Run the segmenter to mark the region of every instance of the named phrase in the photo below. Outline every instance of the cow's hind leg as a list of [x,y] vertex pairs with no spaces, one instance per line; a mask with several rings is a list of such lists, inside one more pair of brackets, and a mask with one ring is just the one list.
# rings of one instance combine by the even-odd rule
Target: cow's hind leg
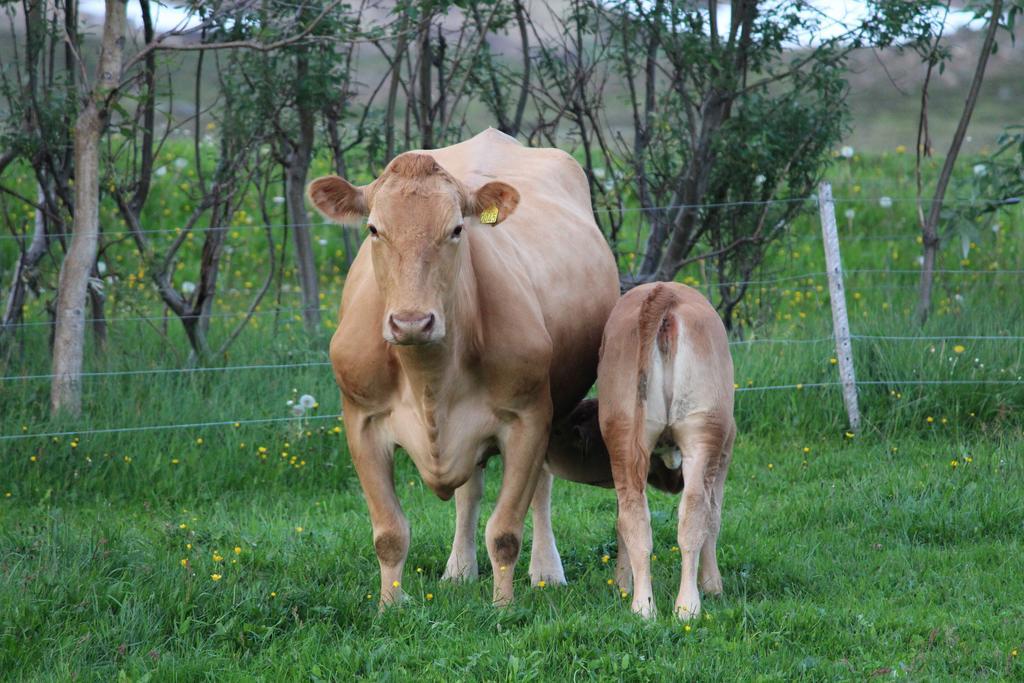
[[682,453],[684,486],[679,508],[678,538],[682,567],[679,592],[675,605],[675,614],[682,619],[688,619],[699,615],[701,605],[697,582],[698,559],[708,536],[711,513],[711,490],[713,486],[726,435],[725,425],[705,414],[695,414],[687,417],[673,425],[673,436]]
[[456,526],[452,549],[442,579],[453,581],[469,581],[478,579],[478,564],[476,554],[476,539],[484,481],[484,468],[477,467],[468,481],[455,491],[456,517]]
[[711,493],[710,517],[708,527],[708,534],[700,553],[699,582],[701,590],[707,594],[720,594],[723,588],[722,580],[717,561],[717,541],[720,530],[725,479],[730,465],[735,434],[735,425],[733,424],[722,449],[721,458],[716,471]]
[[533,515],[533,540],[529,571],[532,585],[538,585],[540,581],[553,585],[564,585],[566,581],[563,568],[555,541],[551,520],[551,501],[553,482],[553,474],[544,469],[539,476],[531,504]]

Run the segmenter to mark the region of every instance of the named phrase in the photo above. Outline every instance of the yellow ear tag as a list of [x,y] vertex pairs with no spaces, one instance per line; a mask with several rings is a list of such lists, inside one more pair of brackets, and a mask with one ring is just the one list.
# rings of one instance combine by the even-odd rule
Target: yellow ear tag
[[484,224],[494,224],[498,221],[499,209],[495,206],[483,210],[480,215],[480,221]]

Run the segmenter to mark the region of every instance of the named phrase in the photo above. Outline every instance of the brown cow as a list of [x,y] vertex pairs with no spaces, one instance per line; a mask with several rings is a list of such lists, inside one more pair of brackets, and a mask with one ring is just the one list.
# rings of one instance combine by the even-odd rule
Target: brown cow
[[498,131],[490,130],[449,148],[400,154],[375,181],[359,188],[334,175],[318,179],[309,186],[310,201],[328,218],[344,223],[368,218],[369,238],[362,245],[347,278],[330,356],[342,397],[347,441],[369,508],[381,574],[381,603],[387,604],[402,596],[400,584],[410,540],[409,527],[395,494],[392,453],[399,444],[409,453],[426,484],[443,500],[456,496],[456,535],[445,576],[452,579],[476,578],[475,535],[486,458],[500,451],[505,472],[495,509],[486,526],[486,543],[493,570],[495,603],[512,600],[514,566],[519,555],[525,514],[533,498],[534,534],[530,571],[532,580],[565,581],[550,526],[551,475],[542,469],[552,420],[570,412],[594,381],[602,329],[619,293],[615,260],[593,219],[587,182],[580,166],[567,153],[553,149],[529,149]]
[[674,493],[683,492],[679,509],[678,544],[682,557],[682,577],[674,612],[683,619],[699,615],[698,556],[701,588],[708,593],[721,593],[722,583],[716,559],[716,544],[720,526],[723,489],[735,436],[733,367],[724,326],[711,304],[695,290],[677,283],[655,283],[631,289],[615,306],[605,328],[598,372],[598,406],[587,400],[559,424],[552,436],[549,467],[562,478],[605,486],[613,479],[619,501],[617,581],[621,589],[628,592],[633,584],[632,610],[648,618],[656,614],[650,575],[652,541],[646,484]]

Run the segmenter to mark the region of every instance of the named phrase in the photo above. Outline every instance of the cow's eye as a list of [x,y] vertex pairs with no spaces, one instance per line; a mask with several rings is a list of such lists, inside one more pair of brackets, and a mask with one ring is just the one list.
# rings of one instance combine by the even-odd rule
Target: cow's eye
[[464,225],[460,224],[455,227],[452,232],[452,238],[455,239],[459,238],[463,231]]
[[368,225],[368,230],[370,234],[374,237],[378,237],[378,231],[376,227],[372,225]]

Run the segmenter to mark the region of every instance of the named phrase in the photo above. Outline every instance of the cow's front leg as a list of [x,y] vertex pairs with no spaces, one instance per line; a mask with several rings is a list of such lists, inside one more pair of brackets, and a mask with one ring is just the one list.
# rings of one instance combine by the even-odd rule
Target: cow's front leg
[[551,407],[549,400],[545,406],[522,413],[508,425],[500,441],[504,465],[503,480],[494,511],[487,523],[485,535],[494,578],[493,602],[498,605],[506,605],[512,601],[514,568],[520,553],[524,520],[541,471],[550,428]]
[[531,504],[533,516],[533,539],[529,572],[532,584],[537,586],[540,581],[553,585],[564,585],[566,581],[563,568],[554,538],[551,520],[551,499],[553,484],[553,475],[544,468],[540,473]]
[[484,468],[477,467],[468,481],[455,491],[456,517],[456,527],[451,554],[447,562],[446,569],[442,578],[451,581],[470,581],[478,578],[478,565],[476,555],[476,535],[479,519],[484,480]]
[[393,472],[393,445],[382,437],[372,418],[345,402],[344,419],[349,450],[368,505],[373,532],[373,543],[380,567],[380,605],[385,606],[403,598],[404,594],[401,588],[402,574],[410,542],[410,529],[395,492]]

